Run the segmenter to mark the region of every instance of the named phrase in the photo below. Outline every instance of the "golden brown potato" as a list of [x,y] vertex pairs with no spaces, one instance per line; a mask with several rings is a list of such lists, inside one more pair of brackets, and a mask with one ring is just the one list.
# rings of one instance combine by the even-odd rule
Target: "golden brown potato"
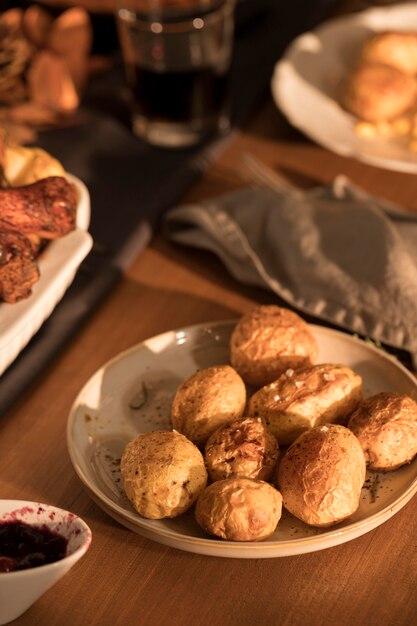
[[219,427],[230,423],[243,415],[246,402],[246,389],[243,381],[234,369],[227,365],[221,365],[199,370],[189,378],[178,388],[172,404],[171,417],[173,428],[184,434],[189,439],[198,445],[204,445],[210,435]]
[[343,426],[334,424],[317,427],[302,434],[289,448],[281,461],[278,472],[278,487],[282,493],[284,506],[296,517],[308,524],[319,527],[327,527],[338,523],[353,514],[359,506],[361,490],[365,479],[366,467],[364,456],[359,442],[350,430]]
[[395,469],[411,461],[417,453],[417,403],[409,397],[395,393],[383,392],[366,399],[351,416],[348,426],[357,437],[362,447],[367,464],[371,470],[387,471]]
[[268,428],[276,437],[280,445],[289,445],[303,432],[320,424],[344,421],[358,405],[361,399],[362,389],[362,381],[360,376],[347,366],[331,364],[319,364],[308,368],[296,371],[289,369],[276,381],[258,390],[249,400],[248,415],[263,417]]
[[181,434],[174,431],[156,431],[138,435],[134,440],[128,443],[121,459],[121,473],[126,494],[139,514],[146,518],[155,519],[178,516],[190,508],[206,485],[207,481],[207,475],[202,454],[194,444]]
[[287,309],[272,305],[256,307],[238,322],[232,334],[230,342],[230,352],[232,365],[238,372],[246,383],[259,387],[265,385],[274,380],[284,371],[290,368],[296,369],[312,365],[317,357],[318,349],[316,340],[305,321],[295,313]]
[[65,176],[65,170],[59,161],[42,149],[17,146],[12,146],[6,145],[4,150],[5,154],[5,161],[4,174],[8,182],[13,186],[18,186],[30,184],[44,178],[51,176]]
[[344,99],[345,108],[359,118],[371,122],[378,122],[391,119],[400,115],[412,107],[416,103],[417,86],[414,78],[392,67],[380,64],[362,64],[355,69],[349,78]]
[[215,431],[208,440],[205,447],[205,461],[209,476],[212,481],[220,480],[228,478],[249,478],[267,481],[272,477],[279,454],[278,445],[275,437],[267,429],[263,421],[259,418],[246,418],[234,421],[230,424]]
[[361,62],[382,64],[388,66],[394,67],[404,73],[412,75],[417,74],[417,32],[382,32],[374,35],[365,42],[360,55]]
[[266,482],[242,478],[232,478],[214,482],[202,492],[197,501],[195,513],[198,524],[208,533],[227,540],[236,541],[258,541],[266,538],[274,532],[282,513],[282,496],[276,489]]

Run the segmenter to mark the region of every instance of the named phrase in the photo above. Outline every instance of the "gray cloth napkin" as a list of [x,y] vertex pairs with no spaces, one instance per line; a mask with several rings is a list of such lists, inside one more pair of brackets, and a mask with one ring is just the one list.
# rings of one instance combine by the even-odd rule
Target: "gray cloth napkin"
[[345,177],[339,176],[331,186],[315,188],[308,191],[259,189],[245,188],[197,205],[186,205],[173,208],[165,215],[164,224],[166,235],[176,242],[210,250],[218,255],[233,276],[241,282],[270,289],[299,311],[397,348],[409,351],[417,364],[417,217],[381,199],[372,197],[350,183]]

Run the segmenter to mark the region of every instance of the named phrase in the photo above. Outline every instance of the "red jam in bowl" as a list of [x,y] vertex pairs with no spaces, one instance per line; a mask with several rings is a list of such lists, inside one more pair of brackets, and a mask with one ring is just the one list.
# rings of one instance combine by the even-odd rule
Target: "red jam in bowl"
[[18,520],[0,522],[0,573],[16,571],[36,567],[57,561],[65,557],[68,543],[67,539],[61,535],[51,530],[45,525],[36,526],[25,523]]

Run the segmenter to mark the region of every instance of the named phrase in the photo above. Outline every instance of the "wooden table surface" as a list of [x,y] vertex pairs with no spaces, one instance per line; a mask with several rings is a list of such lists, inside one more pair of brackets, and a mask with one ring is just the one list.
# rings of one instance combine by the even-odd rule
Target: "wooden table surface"
[[[16,622],[16,626],[126,626],[149,625],[156,626],[284,624],[290,626],[404,625],[417,623],[417,498],[413,498],[398,514],[368,534],[347,543],[319,552],[285,558],[244,560],[202,556],[184,552],[150,541],[116,523],[89,498],[72,468],[67,451],[65,434],[68,412],[78,391],[101,365],[121,351],[149,337],[174,328],[212,320],[233,319],[248,311],[254,303],[276,303],[271,293],[242,286],[230,277],[218,260],[208,253],[174,246],[158,236],[136,260],[125,277],[69,345],[14,408],[0,419],[0,497],[48,502],[79,514],[92,528],[93,542],[88,554]],[[239,175],[241,153],[247,149],[299,185],[307,186],[328,181],[342,172],[364,188],[417,211],[417,177],[382,170],[336,156],[309,142],[286,124],[270,102],[257,115],[245,132],[236,136],[226,150],[187,195],[188,201],[209,197],[244,184]]]

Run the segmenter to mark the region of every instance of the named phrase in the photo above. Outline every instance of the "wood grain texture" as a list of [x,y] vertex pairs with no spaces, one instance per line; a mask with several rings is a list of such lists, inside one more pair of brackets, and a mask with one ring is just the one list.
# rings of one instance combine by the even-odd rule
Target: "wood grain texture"
[[[138,257],[126,276],[70,344],[9,413],[0,419],[0,497],[45,501],[73,511],[83,517],[94,531],[91,551],[65,577],[16,622],[16,626],[212,626],[276,625],[289,626],[411,625],[416,623],[417,597],[417,498],[413,498],[405,508],[379,528],[349,543],[307,555],[274,559],[240,560],[205,557],[175,550],[145,539],[114,522],[86,495],[68,459],[65,436],[66,420],[75,395],[97,368],[121,351],[153,335],[176,327],[213,320],[233,319],[247,311],[256,302],[278,302],[275,297],[264,291],[247,288],[234,281],[214,255],[173,245],[157,235],[151,246]],[[328,181],[341,172],[374,194],[385,196],[417,212],[417,177],[387,172],[336,156],[312,144],[284,124],[272,106],[265,107],[245,134],[239,135],[189,193],[186,200],[199,200],[245,184],[241,176],[241,154],[248,150],[298,183],[307,186]]]

